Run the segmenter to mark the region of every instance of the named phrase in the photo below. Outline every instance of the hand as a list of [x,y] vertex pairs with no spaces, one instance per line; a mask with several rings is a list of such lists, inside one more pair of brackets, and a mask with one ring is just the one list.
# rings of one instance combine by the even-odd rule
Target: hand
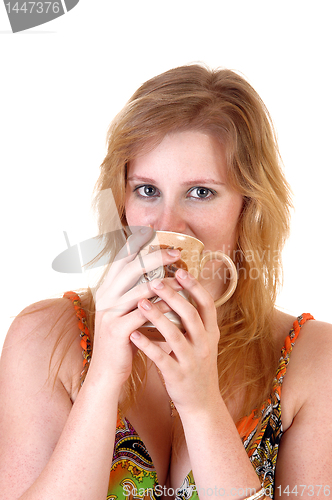
[[[156,251],[146,256],[143,263],[138,251],[152,238],[152,228],[144,228],[146,232],[138,231],[130,236],[126,244],[119,253],[112,264],[102,286],[96,292],[96,307],[94,348],[89,372],[97,372],[99,376],[103,374],[108,374],[112,381],[120,387],[127,379],[131,371],[134,350],[133,345],[130,341],[130,334],[146,322],[146,318],[137,307],[138,301],[143,298],[150,298],[156,295],[148,283],[143,283],[135,287],[135,285],[144,272],[149,272],[161,265],[173,263],[178,259],[179,255],[172,255],[166,250]],[[158,310],[166,311],[170,308],[163,302],[158,302]],[[178,290],[182,288],[176,280],[172,278],[170,286]]]
[[136,332],[131,335],[131,341],[152,360],[160,370],[164,378],[168,393],[179,412],[195,411],[199,408],[205,409],[216,400],[216,396],[220,397],[218,381],[217,359],[218,345],[220,334],[217,322],[216,308],[212,297],[194,277],[182,270],[177,270],[176,278],[183,289],[187,290],[197,305],[197,309],[164,281],[156,280],[151,282],[151,287],[158,296],[174,311],[180,316],[186,333],[181,333],[179,329],[159,311],[155,304],[143,299],[138,304],[139,309],[146,319],[152,322],[164,336],[172,351],[169,355],[143,335]]

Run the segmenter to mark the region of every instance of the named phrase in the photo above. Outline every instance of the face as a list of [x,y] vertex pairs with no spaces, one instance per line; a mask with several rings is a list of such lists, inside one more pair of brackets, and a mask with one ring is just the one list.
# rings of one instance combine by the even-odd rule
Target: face
[[126,217],[129,226],[150,225],[156,230],[172,231],[194,236],[203,242],[206,250],[220,250],[230,255],[236,246],[237,225],[243,202],[242,195],[228,185],[225,154],[221,145],[209,135],[196,131],[185,131],[166,136],[155,149],[131,162],[129,166],[126,191]]

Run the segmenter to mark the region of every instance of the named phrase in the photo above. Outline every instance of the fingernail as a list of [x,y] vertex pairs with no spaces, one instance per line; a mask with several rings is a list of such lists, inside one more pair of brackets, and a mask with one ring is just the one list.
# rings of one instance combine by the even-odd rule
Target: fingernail
[[140,333],[141,332],[135,331],[131,333],[130,337],[134,339],[139,339],[141,335]]
[[176,274],[182,279],[186,279],[188,276],[188,272],[183,269],[179,269]]
[[157,289],[159,290],[163,288],[164,286],[163,282],[158,279],[156,279],[151,282],[151,284],[152,288]]
[[177,249],[168,249],[167,252],[170,256],[175,257],[181,256],[180,255],[180,251]]
[[140,304],[142,308],[146,310],[150,310],[151,308],[151,304],[147,299],[143,299]]

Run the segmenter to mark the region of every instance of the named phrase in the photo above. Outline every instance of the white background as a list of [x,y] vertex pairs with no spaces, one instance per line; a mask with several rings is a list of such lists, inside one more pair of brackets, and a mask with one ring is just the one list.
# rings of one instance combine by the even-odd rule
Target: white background
[[200,60],[213,67],[222,66],[242,72],[261,95],[271,113],[276,127],[287,176],[294,192],[295,211],[292,226],[292,234],[284,253],[285,284],[277,305],[291,314],[310,312],[318,319],[330,322],[331,294],[331,144],[331,1],[269,0],[139,1],[81,0],[73,10],[52,22],[21,33],[12,34],[4,5],[0,3],[0,30],[1,76],[0,80],[1,248],[1,316],[0,347],[14,315],[28,304],[87,284],[87,275],[59,274],[52,270],[51,262],[66,246],[63,231],[67,231],[71,245],[96,235],[95,223],[90,214],[92,190],[104,155],[106,130],[111,120],[141,83],[153,76],[172,67]]

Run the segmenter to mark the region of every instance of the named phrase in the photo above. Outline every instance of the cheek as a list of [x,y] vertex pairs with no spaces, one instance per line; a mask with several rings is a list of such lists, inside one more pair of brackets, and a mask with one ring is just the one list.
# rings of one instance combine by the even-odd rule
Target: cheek
[[129,226],[134,225],[135,221],[133,221],[133,216],[135,212],[129,195],[127,191],[126,195],[125,204],[125,214],[127,222]]
[[139,217],[138,211],[133,209],[132,205],[129,203],[127,204],[126,202],[125,209],[126,219],[129,226],[138,225],[137,222],[137,221]]
[[242,198],[240,201],[229,206],[221,210],[211,212],[207,224],[207,219],[203,220],[203,224],[199,224],[199,231],[201,235],[201,238],[204,242],[207,249],[215,251],[216,250],[231,252],[235,249],[238,236],[238,229],[239,219],[242,209]]
[[149,211],[145,207],[141,207],[139,204],[135,203],[135,201],[131,196],[126,198],[125,206],[125,210],[126,218],[128,225],[131,226],[146,225],[149,215]]

